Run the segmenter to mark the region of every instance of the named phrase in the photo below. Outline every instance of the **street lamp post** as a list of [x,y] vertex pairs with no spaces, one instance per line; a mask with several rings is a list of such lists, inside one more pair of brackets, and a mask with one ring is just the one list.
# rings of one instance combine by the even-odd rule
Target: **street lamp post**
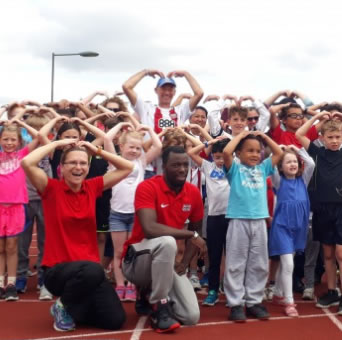
[[56,56],[74,56],[76,55],[84,57],[97,57],[99,54],[95,52],[87,51],[83,52],[77,53],[66,53],[60,54],[52,53],[52,66],[51,85],[51,102],[53,102],[54,92],[54,60]]

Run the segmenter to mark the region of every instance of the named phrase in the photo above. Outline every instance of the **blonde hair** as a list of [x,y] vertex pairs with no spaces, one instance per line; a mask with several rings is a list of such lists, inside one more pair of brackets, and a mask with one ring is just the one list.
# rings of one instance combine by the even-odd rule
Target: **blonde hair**
[[139,140],[143,141],[143,137],[142,133],[141,133],[137,131],[126,131],[122,133],[122,134],[119,138],[119,143],[121,144],[125,144],[127,142],[127,138],[139,139]]
[[335,131],[341,132],[342,123],[340,121],[332,120],[328,120],[324,122],[321,127],[321,134],[323,135],[327,132],[337,132]]
[[45,116],[35,115],[31,115],[31,113],[25,121],[26,124],[32,127],[37,130],[40,130],[43,126],[49,122],[49,119]]

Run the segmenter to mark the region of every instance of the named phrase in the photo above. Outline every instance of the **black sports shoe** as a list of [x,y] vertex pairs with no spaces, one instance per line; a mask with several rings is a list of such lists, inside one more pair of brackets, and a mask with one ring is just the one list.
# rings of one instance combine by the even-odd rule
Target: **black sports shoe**
[[5,289],[2,287],[0,287],[0,299],[5,299]]
[[337,313],[338,315],[342,315],[342,298],[341,296],[338,309]]
[[151,314],[151,325],[154,330],[159,333],[169,332],[174,330],[180,327],[180,323],[176,320],[174,319],[170,303],[167,299],[162,299],[164,300],[159,301],[157,305],[157,310]]
[[236,322],[244,322],[246,321],[246,317],[244,309],[244,307],[239,305],[240,306],[237,306],[231,307],[230,314],[228,318],[228,320],[230,320]]
[[316,307],[323,308],[330,308],[328,307],[339,305],[340,301],[340,299],[337,290],[328,290],[328,292],[317,300]]
[[5,291],[5,300],[8,301],[15,301],[19,299],[16,288],[13,284],[10,284],[6,286]]
[[246,312],[247,316],[251,316],[261,320],[265,320],[269,319],[270,316],[265,306],[261,304],[257,304],[246,308]]

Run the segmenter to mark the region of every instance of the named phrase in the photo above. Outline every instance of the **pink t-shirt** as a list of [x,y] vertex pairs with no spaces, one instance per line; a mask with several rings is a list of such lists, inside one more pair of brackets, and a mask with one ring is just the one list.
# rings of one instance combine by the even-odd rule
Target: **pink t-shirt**
[[25,175],[20,163],[23,158],[29,153],[28,147],[27,146],[20,150],[9,153],[4,152],[0,151],[0,203],[17,204],[28,203],[28,196],[26,184]]

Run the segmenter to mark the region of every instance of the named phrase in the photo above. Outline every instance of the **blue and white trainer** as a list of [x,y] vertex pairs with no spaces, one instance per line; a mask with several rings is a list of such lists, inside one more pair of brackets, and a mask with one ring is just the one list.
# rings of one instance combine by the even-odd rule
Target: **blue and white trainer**
[[51,307],[50,310],[51,314],[54,318],[54,329],[57,331],[62,331],[60,332],[76,330],[75,329],[75,324],[72,318],[67,312],[64,307],[58,299]]
[[17,278],[16,281],[15,286],[18,293],[25,293],[27,288],[27,278],[25,277],[20,277],[22,278]]
[[207,297],[205,299],[202,303],[202,305],[210,306],[214,306],[219,300],[218,293],[214,290],[210,290],[208,293]]

